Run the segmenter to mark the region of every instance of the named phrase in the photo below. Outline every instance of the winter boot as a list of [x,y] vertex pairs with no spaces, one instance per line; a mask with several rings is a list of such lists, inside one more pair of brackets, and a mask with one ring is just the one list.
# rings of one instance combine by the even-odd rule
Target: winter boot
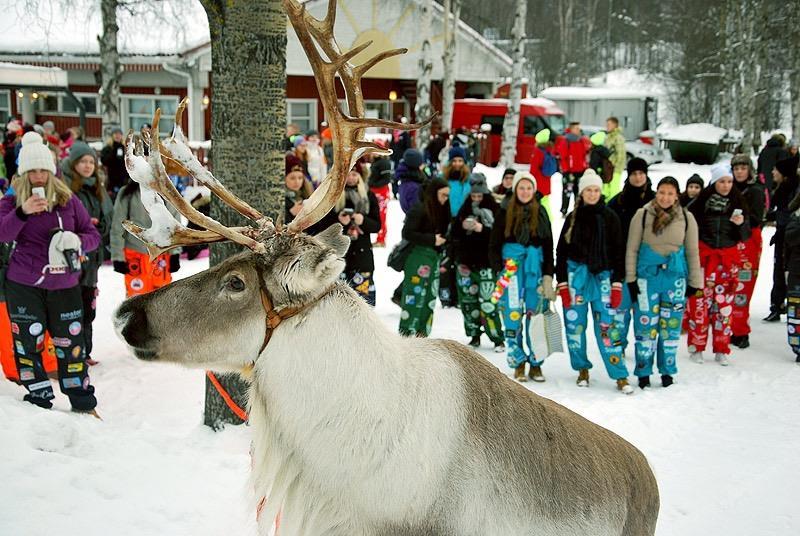
[[640,389],[642,389],[649,388],[651,385],[649,376],[638,377],[638,385]]
[[477,335],[472,337],[468,344],[470,346],[474,348],[479,348],[481,343],[480,342],[480,335]]
[[670,386],[674,383],[671,375],[662,375],[661,377],[662,383],[662,387],[666,388]]
[[762,320],[765,322],[780,322],[781,318],[781,312],[778,310],[773,310]]
[[540,366],[531,366],[528,375],[529,378],[536,382],[545,382],[545,377],[544,377]]
[[90,366],[95,366],[99,364],[99,361],[89,357],[87,357],[86,360],[86,364]]
[[698,364],[703,364],[704,362],[703,352],[701,351],[690,351],[690,356],[689,356],[692,361]]
[[748,348],[750,346],[749,339],[749,335],[743,335],[741,336],[731,336],[730,341],[731,344],[741,349]]
[[800,365],[800,354],[799,354],[797,355],[796,356],[796,364]]
[[50,400],[44,400],[36,398],[33,398],[30,394],[26,394],[23,398],[23,400],[44,409],[50,409],[54,406]]
[[729,361],[727,355],[723,353],[719,352],[718,351],[715,355],[715,361],[719,363],[722,366],[727,366],[729,365]]
[[500,342],[495,344],[494,348],[494,352],[497,353],[501,353],[505,352],[506,348],[503,342]]
[[515,368],[514,375],[514,379],[520,382],[526,382],[527,378],[525,374],[525,363],[521,363],[518,367]]
[[580,369],[578,378],[576,382],[579,387],[589,387],[589,369]]
[[621,378],[616,380],[617,385],[617,389],[624,394],[629,395],[634,393],[633,389],[628,382],[627,378]]

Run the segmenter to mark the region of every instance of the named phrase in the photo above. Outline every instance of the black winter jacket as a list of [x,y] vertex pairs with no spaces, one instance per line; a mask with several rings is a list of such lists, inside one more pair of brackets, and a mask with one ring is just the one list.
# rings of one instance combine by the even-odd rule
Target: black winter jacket
[[[537,236],[531,237],[529,243],[520,245],[527,246],[542,247],[542,275],[553,275],[555,271],[553,248],[554,243],[551,224],[545,208],[540,206]],[[498,274],[503,267],[502,247],[507,243],[519,243],[515,235],[505,236],[505,231],[507,211],[504,206],[498,211],[491,237],[489,247],[489,254],[491,266]]]
[[[490,267],[489,243],[491,234],[496,222],[491,222],[493,227],[487,227],[485,221],[473,214],[472,200],[467,199],[462,206],[453,223],[451,230],[451,237],[453,241],[454,256],[456,263],[468,265],[472,270]],[[486,194],[478,207],[491,211],[492,216],[496,218],[499,207],[491,195]],[[463,222],[471,215],[484,226],[480,233],[474,232],[469,232],[463,228]]]
[[393,171],[392,168],[392,161],[387,157],[375,159],[370,168],[370,173],[368,181],[369,187],[379,188],[391,184]]
[[607,206],[616,213],[620,221],[621,229],[623,236],[623,243],[627,243],[627,239],[629,232],[630,224],[636,212],[655,197],[649,178],[645,185],[639,188],[633,186],[626,181],[622,191],[611,199]]
[[[623,239],[620,221],[616,213],[600,201],[598,205],[588,206],[584,205],[579,208],[572,234],[572,240],[568,243],[565,237],[570,225],[572,214],[567,215],[556,250],[556,277],[558,282],[568,282],[567,260],[589,265],[591,273],[599,273],[605,270],[611,270],[611,282],[623,282],[625,275],[625,251],[626,243]],[[596,247],[601,248],[601,255],[597,255]],[[602,231],[602,240],[596,240]]]
[[438,234],[445,236],[447,232],[448,222],[446,221],[437,227],[427,215],[424,203],[421,202],[414,205],[406,215],[401,237],[415,245],[435,248],[435,235]]
[[[750,238],[750,229],[749,216],[746,205],[737,201],[737,196],[732,195],[733,191],[727,196],[730,201],[725,211],[720,213],[713,213],[708,210],[708,204],[713,187],[709,185],[688,208],[695,218],[698,226],[699,240],[714,249],[722,249],[732,247]],[[744,224],[736,226],[730,219],[735,209],[741,209],[745,217]]]
[[800,277],[800,216],[793,214],[789,219],[784,232],[784,268],[791,276]]
[[764,176],[766,186],[771,192],[774,187],[772,175],[772,171],[777,161],[789,156],[788,151],[780,145],[780,141],[770,138],[759,155],[757,163],[757,174]]
[[110,145],[105,145],[102,150],[100,156],[101,163],[106,167],[108,178],[106,188],[115,195],[123,186],[129,182],[129,175],[125,166],[125,146],[121,143],[114,142]]
[[765,187],[754,178],[749,181],[743,182],[738,182],[734,180],[734,185],[740,192],[746,201],[750,229],[762,228],[765,212]]

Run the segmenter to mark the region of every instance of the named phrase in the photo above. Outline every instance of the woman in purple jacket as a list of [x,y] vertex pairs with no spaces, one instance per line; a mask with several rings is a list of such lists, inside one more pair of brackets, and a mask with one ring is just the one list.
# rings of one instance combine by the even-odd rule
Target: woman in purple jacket
[[81,292],[79,285],[81,254],[98,248],[101,239],[86,210],[65,184],[55,177],[55,164],[51,153],[37,133],[31,132],[23,137],[19,160],[18,175],[12,183],[14,193],[0,199],[0,241],[17,243],[10,258],[5,285],[7,303],[14,342],[15,359],[21,383],[29,391],[24,400],[44,408],[52,408],[53,390],[43,366],[41,353],[44,349],[45,330],[50,332],[57,358],[60,390],[69,397],[73,411],[95,413],[94,409],[97,403],[87,372]]

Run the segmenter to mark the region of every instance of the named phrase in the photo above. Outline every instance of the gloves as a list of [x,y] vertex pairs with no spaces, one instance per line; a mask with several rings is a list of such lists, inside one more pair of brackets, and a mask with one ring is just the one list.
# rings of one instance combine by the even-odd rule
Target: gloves
[[115,272],[119,273],[124,275],[129,273],[129,270],[127,262],[123,261],[113,261],[113,268]]
[[636,302],[638,300],[639,290],[638,284],[637,280],[632,282],[627,283],[632,302]]
[[172,273],[177,272],[180,268],[180,254],[172,254],[169,258],[169,272]]
[[687,289],[687,298],[693,298],[691,297],[700,298],[703,296],[703,290],[701,289],[690,286],[688,286]]
[[564,308],[571,308],[571,298],[569,288],[567,283],[560,283],[558,286],[558,294],[560,295]]
[[553,280],[552,276],[548,275],[544,275],[542,279],[542,296],[547,300],[551,302],[556,300],[556,293],[555,288],[553,284]]
[[610,305],[613,310],[619,308],[622,302],[623,293],[622,292],[622,283],[616,282],[612,284],[610,296]]

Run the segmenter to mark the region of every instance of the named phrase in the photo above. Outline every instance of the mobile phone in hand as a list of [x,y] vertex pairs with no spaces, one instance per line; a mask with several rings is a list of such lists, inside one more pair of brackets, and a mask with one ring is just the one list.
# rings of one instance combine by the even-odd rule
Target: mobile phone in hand
[[736,209],[734,209],[732,215],[734,217],[741,216],[743,213],[742,209],[738,208]]
[[351,216],[354,214],[354,209],[352,208],[346,208],[342,210],[342,212],[344,215]]
[[31,191],[33,195],[36,195],[44,199],[46,195],[44,187],[33,187]]

